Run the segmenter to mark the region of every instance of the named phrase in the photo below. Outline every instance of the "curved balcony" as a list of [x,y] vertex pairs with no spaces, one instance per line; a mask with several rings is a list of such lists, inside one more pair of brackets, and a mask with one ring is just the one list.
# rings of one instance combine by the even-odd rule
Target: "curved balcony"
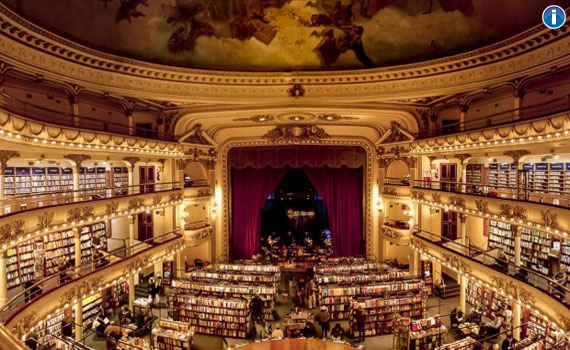
[[508,111],[449,127],[441,128],[440,132],[447,136],[438,136],[422,134],[417,134],[417,140],[411,143],[411,153],[428,155],[440,152],[445,153],[482,149],[490,147],[503,147],[533,144],[570,139],[570,120],[568,116],[570,109],[570,95],[544,103],[520,109]]
[[13,197],[2,202],[3,206],[15,207],[15,211],[0,216],[0,243],[2,249],[6,249],[24,240],[32,239],[37,236],[63,229],[81,226],[89,223],[171,206],[182,203],[183,194],[178,182],[139,185],[120,188],[108,188],[96,190],[83,190],[71,192],[56,192],[40,196],[33,196]]
[[178,227],[174,230],[136,244],[130,247],[125,247],[112,251],[107,255],[88,263],[68,269],[43,279],[15,296],[0,310],[0,320],[16,337],[21,337],[33,329],[35,325],[50,317],[52,313],[69,307],[81,301],[87,296],[133,277],[144,268],[171,257],[185,246],[183,238]]
[[518,303],[540,318],[553,322],[555,328],[561,328],[566,332],[570,319],[570,290],[564,284],[549,277],[538,273],[530,269],[510,263],[506,260],[500,259],[492,252],[483,250],[452,241],[419,228],[412,238],[411,247],[425,258],[439,263],[453,270],[459,274],[484,286]]
[[[62,124],[58,124],[65,115],[60,112],[51,112],[55,115],[50,118],[29,118],[30,112],[24,108],[24,114],[20,114],[21,111],[15,111],[8,109],[10,105],[3,104],[0,110],[0,140],[29,145],[69,150],[84,151],[97,151],[160,156],[165,157],[178,157],[184,155],[183,146],[177,142],[149,139],[129,134],[115,133],[113,129],[103,128],[99,131],[96,127],[82,126],[68,126],[64,118]],[[103,126],[112,124],[112,123],[96,121]],[[81,118],[78,116],[67,116],[71,118]]]
[[451,182],[435,182],[417,181],[412,194],[412,202],[427,205],[487,219],[492,219],[534,229],[563,238],[568,238],[570,231],[570,217],[568,213],[569,207],[525,200],[525,190],[514,188],[505,189],[510,197],[503,197],[494,195],[496,186],[488,186],[486,192],[482,191],[480,185]]

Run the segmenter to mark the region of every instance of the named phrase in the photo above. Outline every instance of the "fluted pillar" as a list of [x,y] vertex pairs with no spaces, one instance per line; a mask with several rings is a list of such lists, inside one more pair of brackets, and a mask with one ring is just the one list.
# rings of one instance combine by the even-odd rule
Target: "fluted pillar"
[[8,300],[8,296],[7,265],[7,251],[2,251],[0,254],[0,308],[6,304]]
[[81,240],[81,234],[79,230],[79,228],[75,227],[72,230],[73,234],[74,250],[74,256],[75,264],[74,262],[75,271],[74,271],[77,277],[80,273],[81,265],[82,261]]
[[516,266],[519,267],[521,266],[521,253],[522,249],[521,244],[521,238],[523,226],[517,226],[515,231],[514,240],[514,248],[515,252],[514,261]]
[[514,299],[512,304],[513,312],[513,319],[512,324],[514,329],[513,331],[513,335],[515,339],[515,340],[520,341],[521,335],[521,330],[520,325],[521,327],[522,310],[522,306],[515,300]]
[[82,341],[83,337],[83,300],[80,298],[75,306],[75,340],[79,342]]
[[135,226],[136,216],[134,215],[128,215],[129,229],[128,250],[128,254],[126,255],[134,254],[133,249],[135,238]]
[[135,279],[133,274],[128,275],[128,304],[129,310],[133,311],[133,304],[135,297]]

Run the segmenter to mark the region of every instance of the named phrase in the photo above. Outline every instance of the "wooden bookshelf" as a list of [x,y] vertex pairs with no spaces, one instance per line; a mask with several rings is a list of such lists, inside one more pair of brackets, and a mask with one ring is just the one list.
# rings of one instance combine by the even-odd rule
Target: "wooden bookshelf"
[[58,313],[52,318],[40,324],[37,329],[36,333],[38,345],[38,348],[44,350],[55,349],[57,339],[62,337],[62,323],[65,317],[64,312]]
[[153,339],[153,345],[156,349],[165,350],[190,350],[192,342],[193,333],[190,328],[190,325],[185,323],[165,320],[161,319],[156,327],[154,327],[152,331]]
[[113,187],[118,188],[124,188],[128,187],[128,168],[124,167],[113,167],[112,170]]
[[466,167],[466,182],[470,184],[482,184],[483,182],[483,165],[481,164],[468,164]]
[[500,248],[504,251],[509,262],[514,263],[514,257],[515,253],[514,248],[514,227],[509,223],[493,220],[489,220],[489,237],[488,244],[489,250],[496,248]]
[[489,163],[488,178],[488,185],[495,188],[499,185],[499,164],[497,163],[491,163],[490,165]]
[[433,317],[410,321],[409,332],[409,350],[432,350],[442,346],[444,336],[447,332],[447,328],[441,324],[439,318]]
[[[420,319],[426,316],[427,301],[428,295],[426,290],[417,294],[413,294],[405,297],[385,298],[373,298],[361,300],[358,303],[364,307],[365,317],[365,332],[366,336],[373,336],[389,334],[393,333],[393,321],[397,318],[402,317],[412,319]],[[356,336],[354,324],[354,320],[350,317],[349,326],[350,332],[352,336]]]
[[194,327],[197,333],[238,338],[246,338],[250,319],[248,302],[243,299],[205,297],[203,296],[178,295],[168,295],[169,316],[175,320],[179,321]]

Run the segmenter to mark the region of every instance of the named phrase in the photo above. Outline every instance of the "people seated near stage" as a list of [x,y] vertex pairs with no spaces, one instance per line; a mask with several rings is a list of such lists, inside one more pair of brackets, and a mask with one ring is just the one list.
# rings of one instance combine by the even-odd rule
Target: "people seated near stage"
[[305,327],[302,332],[302,335],[306,338],[315,338],[316,336],[316,329],[313,323],[307,321],[305,325]]
[[344,338],[344,331],[340,323],[336,323],[331,332],[331,336],[332,340],[338,341],[342,341]]
[[271,334],[271,338],[274,339],[282,339],[284,338],[284,334],[282,330],[281,329],[279,324],[278,323],[275,327],[275,328]]

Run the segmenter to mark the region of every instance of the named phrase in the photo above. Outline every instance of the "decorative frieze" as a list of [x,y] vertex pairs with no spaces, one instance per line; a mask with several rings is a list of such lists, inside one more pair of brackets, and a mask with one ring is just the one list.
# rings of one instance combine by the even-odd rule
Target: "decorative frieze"
[[38,230],[42,230],[47,229],[50,227],[53,222],[54,214],[54,212],[44,212],[44,213],[38,216],[38,221],[37,226]]
[[527,215],[526,208],[516,205],[504,204],[500,204],[499,207],[499,215],[509,219],[523,220],[527,220]]
[[441,194],[437,193],[433,192],[435,193],[432,193],[432,200],[433,202],[438,204],[442,204],[442,198]]
[[304,141],[318,141],[326,138],[330,138],[330,135],[321,127],[314,125],[298,125],[295,124],[291,125],[279,125],[262,136],[262,138],[268,139],[271,142],[278,142],[276,143],[287,142],[292,143]]
[[136,210],[143,206],[144,206],[144,199],[142,198],[133,198],[128,201],[128,210]]
[[553,213],[549,210],[544,210],[546,211],[540,210],[542,222],[546,227],[555,228],[559,227],[558,226],[557,214]]
[[161,195],[154,195],[152,201],[153,205],[158,205],[162,202],[163,196]]
[[4,174],[4,171],[7,165],[7,163],[10,159],[15,158],[20,156],[21,155],[17,152],[9,150],[0,150],[0,166],[1,174]]
[[444,253],[441,254],[441,255],[444,262],[448,264],[454,269],[459,272],[463,274],[467,274],[467,275],[472,273],[472,267],[462,259],[458,257],[455,255]]
[[80,167],[81,169],[82,163],[86,160],[92,159],[91,158],[91,156],[83,154],[67,154],[69,155],[64,155],[64,159],[68,159],[74,162],[76,170],[79,171]]
[[452,195],[448,198],[450,204],[460,208],[466,209],[466,202],[464,198],[460,196]]
[[481,199],[476,199],[475,202],[478,212],[484,214],[489,213],[488,204],[489,204],[488,201],[485,201]]
[[412,191],[412,198],[419,199],[417,200],[421,200],[425,199],[425,193],[420,191]]
[[24,232],[23,227],[25,223],[24,220],[16,220],[9,223],[4,224],[0,226],[0,246],[14,240],[20,235]]
[[520,301],[523,305],[532,306],[536,305],[536,300],[533,294],[518,284],[509,279],[504,278],[506,277],[495,275],[490,277],[490,279],[496,288],[503,291],[507,294],[513,296],[515,299]]
[[106,215],[114,215],[118,210],[119,206],[119,202],[117,201],[113,201],[107,204],[106,205],[106,209],[105,211]]
[[398,195],[397,191],[392,187],[389,187],[385,186],[382,193],[385,195],[396,196]]
[[125,157],[122,159],[129,163],[130,167],[131,165],[131,170],[134,169],[136,163],[140,161],[140,158],[138,157]]

